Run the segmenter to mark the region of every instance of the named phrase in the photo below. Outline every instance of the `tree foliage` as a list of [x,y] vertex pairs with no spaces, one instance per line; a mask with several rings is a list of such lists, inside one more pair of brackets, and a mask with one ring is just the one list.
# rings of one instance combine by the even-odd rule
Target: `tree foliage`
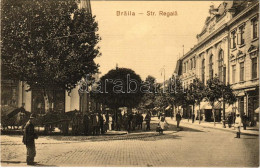
[[181,80],[177,77],[174,76],[170,79],[169,79],[168,92],[167,91],[168,96],[168,100],[170,104],[172,104],[176,106],[180,106],[184,104],[186,101],[186,96],[185,96],[186,94],[184,88],[183,88]]
[[214,102],[219,101],[220,98],[222,98],[222,92],[223,84],[216,75],[214,78],[211,78],[207,80],[206,93],[206,98],[208,102],[210,102],[211,105],[214,106]]
[[194,82],[190,84],[190,92],[188,92],[192,94],[192,98],[194,99],[194,104],[195,102],[198,106],[200,103],[205,97],[205,86],[202,81],[198,78],[196,78],[192,81]]
[[142,96],[141,102],[139,106],[141,107],[139,108],[146,109],[153,109],[155,107],[156,93],[157,88],[156,88],[157,86],[156,79],[152,76],[149,75],[145,80],[145,84],[146,82],[148,86],[146,87],[149,87],[149,92],[144,93],[143,98]]
[[101,80],[97,83],[97,87],[91,92],[91,96],[98,102],[108,106],[109,107],[113,109],[116,109],[120,107],[125,107],[134,108],[138,106],[143,96],[143,92],[141,92],[140,88],[141,90],[142,81],[139,75],[134,72],[133,70],[125,68],[118,68],[110,70],[107,74],[106,74],[99,79]]
[[86,74],[91,74],[96,73],[98,69],[98,65],[94,63],[94,58],[100,55],[97,45],[100,40],[99,35],[95,33],[98,29],[98,25],[94,17],[84,9],[79,9],[75,0],[3,0],[2,5],[2,24],[1,28],[2,38],[2,55],[5,71],[9,78],[18,79],[27,83],[31,88],[35,87],[44,89],[52,87],[59,87],[69,91],[74,88],[79,80]]

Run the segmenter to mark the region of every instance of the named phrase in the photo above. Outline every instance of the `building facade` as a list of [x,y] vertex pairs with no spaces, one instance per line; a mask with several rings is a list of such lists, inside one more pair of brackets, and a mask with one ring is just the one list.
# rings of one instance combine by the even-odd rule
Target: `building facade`
[[[187,53],[181,58],[178,61],[175,73],[180,76],[183,83],[183,87],[186,88],[197,76],[205,85],[207,80],[217,75],[222,82],[231,84],[238,101],[233,106],[233,108],[226,107],[231,109],[242,114],[244,113],[248,116],[250,121],[258,121],[258,114],[254,112],[259,106],[259,94],[258,90],[259,86],[259,73],[258,69],[259,61],[259,10],[259,1],[224,1],[216,8],[212,5],[210,8],[210,16],[206,18],[205,24],[200,34],[197,35],[198,43]],[[215,114],[221,116],[221,105],[216,105],[216,108],[219,108],[219,113]],[[209,107],[206,104],[205,107]]]

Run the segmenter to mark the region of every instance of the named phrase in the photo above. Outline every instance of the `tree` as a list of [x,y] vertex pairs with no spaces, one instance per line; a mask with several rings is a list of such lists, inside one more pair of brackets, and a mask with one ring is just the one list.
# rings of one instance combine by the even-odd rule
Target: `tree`
[[149,88],[149,92],[145,92],[141,100],[140,105],[139,105],[142,110],[148,109],[149,110],[153,109],[155,106],[155,102],[156,98],[155,94],[156,90],[156,79],[152,76],[148,75],[146,79],[145,78],[145,82]]
[[221,92],[222,94],[223,110],[223,119],[224,121],[223,122],[225,128],[225,104],[227,103],[229,105],[234,104],[236,101],[236,97],[234,93],[233,94],[233,89],[231,87],[229,83],[227,85],[223,84],[222,83],[222,88]]
[[169,104],[169,100],[167,94],[169,92],[164,92],[164,89],[162,87],[163,85],[162,84],[158,84],[157,86],[158,90],[157,88],[157,93],[155,95],[155,102],[156,106],[163,110],[164,113],[165,109]]
[[222,84],[217,76],[213,77],[215,78],[211,78],[207,80],[206,93],[206,100],[209,102],[212,107],[213,116],[214,122],[214,127],[215,125],[215,114],[214,103],[219,100],[222,96],[222,90],[223,84]]
[[139,104],[143,96],[143,92],[141,92],[142,82],[140,76],[136,74],[133,70],[125,68],[118,68],[110,70],[107,74],[106,74],[100,78],[99,82],[97,83],[97,87],[92,89],[91,95],[96,101],[103,104],[108,106],[108,107],[116,110],[120,107],[127,107],[131,109],[137,107]]
[[100,36],[96,33],[98,29],[98,25],[94,17],[84,9],[79,9],[75,0],[30,0],[3,0],[2,5],[2,24],[1,28],[2,38],[2,56],[5,73],[11,78],[26,82],[29,86],[28,90],[36,88],[43,92],[45,103],[45,111],[48,112],[50,103],[47,92],[48,89],[58,88],[66,90],[69,92],[76,86],[78,81],[86,74],[95,74],[98,70],[98,66],[93,59],[100,55],[97,45],[100,40]]
[[205,97],[205,86],[203,82],[198,78],[196,78],[192,81],[194,82],[190,84],[190,89],[192,93],[191,92],[192,96],[191,97],[193,98],[195,103],[193,104],[193,111],[194,113],[194,104],[196,104],[199,106],[199,124],[201,121],[201,115],[200,108],[200,104],[203,100]]
[[175,106],[175,109],[178,109],[179,106],[184,104],[186,100],[184,99],[186,98],[184,88],[182,86],[181,80],[177,77],[173,76],[170,80],[169,78],[170,83],[169,81],[167,96],[168,98],[168,102],[173,105],[174,108]]

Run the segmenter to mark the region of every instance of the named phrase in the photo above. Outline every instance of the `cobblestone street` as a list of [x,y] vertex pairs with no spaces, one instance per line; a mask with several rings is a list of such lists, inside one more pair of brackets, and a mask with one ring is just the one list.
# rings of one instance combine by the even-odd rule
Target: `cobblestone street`
[[[124,135],[117,135],[90,137],[78,136],[80,137],[65,136],[41,136],[36,142],[37,154],[35,160],[38,166],[128,166],[143,166],[148,167],[153,166],[157,167],[162,166],[175,166],[173,167],[188,166],[204,167],[211,166],[225,167],[232,166],[259,166],[259,141],[258,136],[244,135],[239,139],[234,138],[234,133],[225,131],[199,127],[188,124],[182,123],[182,131],[177,132],[175,125],[171,124],[168,130],[164,132],[164,135],[159,135],[154,130],[156,123],[154,119],[153,130],[150,132],[136,132]],[[1,135],[1,166],[26,166],[25,157],[26,150],[22,142],[22,136],[14,136]]]

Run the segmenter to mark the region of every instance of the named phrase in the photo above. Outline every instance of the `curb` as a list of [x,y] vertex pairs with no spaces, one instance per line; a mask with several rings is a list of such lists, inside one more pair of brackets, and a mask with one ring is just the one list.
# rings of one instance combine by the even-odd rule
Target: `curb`
[[[221,128],[208,126],[195,124],[195,126],[204,127],[205,128],[216,129],[224,131],[232,132],[236,133],[238,131],[234,130],[233,130]],[[248,135],[255,136],[259,136],[259,133],[252,133],[242,132],[241,130],[241,135]],[[186,124],[192,125],[194,124],[187,122],[183,122]]]

